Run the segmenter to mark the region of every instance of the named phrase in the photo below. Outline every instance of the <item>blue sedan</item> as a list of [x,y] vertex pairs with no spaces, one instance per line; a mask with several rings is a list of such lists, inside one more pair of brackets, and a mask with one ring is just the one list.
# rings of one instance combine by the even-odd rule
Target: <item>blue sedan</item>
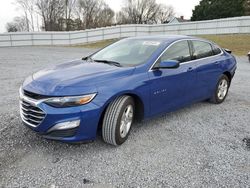
[[99,129],[102,134],[103,140],[111,145],[120,145],[126,141],[134,121],[173,111],[196,102],[208,100],[216,104],[222,103],[226,98],[231,82],[236,70],[236,59],[230,52],[209,41],[187,36],[149,36],[145,37],[136,37],[123,39],[108,46],[87,57],[39,71],[26,79],[20,89],[20,114],[24,124],[47,139],[59,140],[65,142],[76,142],[94,140]]

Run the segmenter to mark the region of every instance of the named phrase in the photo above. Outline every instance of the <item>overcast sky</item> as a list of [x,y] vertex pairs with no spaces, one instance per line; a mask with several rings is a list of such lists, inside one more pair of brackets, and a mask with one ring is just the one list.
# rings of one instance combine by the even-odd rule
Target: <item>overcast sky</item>
[[[6,23],[12,21],[12,19],[16,16],[20,16],[21,12],[17,9],[15,4],[15,0],[0,0],[0,32],[4,32],[6,31],[5,27]],[[157,0],[157,2],[162,3],[167,5],[171,5],[173,6],[176,13],[176,16],[181,16],[182,14],[185,18],[189,19],[191,17],[194,6],[198,4],[200,0]],[[123,4],[123,0],[105,0],[113,10],[118,11],[119,11]]]

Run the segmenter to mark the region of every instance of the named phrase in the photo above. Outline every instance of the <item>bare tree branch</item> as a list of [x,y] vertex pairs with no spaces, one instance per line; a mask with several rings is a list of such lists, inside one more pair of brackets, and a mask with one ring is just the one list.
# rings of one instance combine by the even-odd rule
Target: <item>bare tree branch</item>
[[6,25],[6,28],[8,32],[21,32],[28,31],[28,27],[26,19],[26,17],[24,16],[20,17],[15,17],[13,21],[12,22],[8,22]]
[[156,3],[156,0],[123,0],[125,1],[125,5],[122,9],[117,15],[117,23],[122,24],[145,24],[162,23],[166,21],[169,17],[173,16],[174,12],[173,8],[171,7]]
[[62,18],[64,14],[64,1],[62,0],[37,0],[37,5],[39,13],[42,16],[43,20],[44,27],[46,31],[58,31],[62,30],[62,29],[59,24],[60,17],[61,18]]
[[107,25],[111,25],[113,22],[114,13],[112,9],[102,0],[79,0],[78,9],[79,7],[78,12],[82,14],[83,29],[87,29],[92,28],[105,26]]

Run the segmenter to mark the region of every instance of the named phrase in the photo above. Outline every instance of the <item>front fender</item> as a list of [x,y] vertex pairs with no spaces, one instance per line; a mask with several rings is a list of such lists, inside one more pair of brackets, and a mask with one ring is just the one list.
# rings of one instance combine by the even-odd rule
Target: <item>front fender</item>
[[148,77],[146,73],[145,74],[141,74],[120,79],[112,83],[104,83],[97,86],[98,94],[95,98],[93,102],[97,105],[103,108],[101,110],[105,110],[108,105],[118,97],[124,95],[132,95],[136,96],[140,99],[143,104],[144,108],[144,116],[149,116],[150,87],[148,83]]

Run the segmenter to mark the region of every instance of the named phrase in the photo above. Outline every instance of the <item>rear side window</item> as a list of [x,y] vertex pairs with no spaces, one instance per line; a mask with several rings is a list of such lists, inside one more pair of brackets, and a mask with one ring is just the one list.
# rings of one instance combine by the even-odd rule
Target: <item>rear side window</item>
[[191,59],[190,51],[189,49],[189,45],[187,41],[181,41],[174,44],[168,49],[166,51],[162,56],[161,59],[161,61],[174,60],[176,60],[182,63],[183,62],[190,61]]
[[199,59],[207,57],[214,55],[214,54],[211,44],[207,43],[208,42],[198,41],[192,41],[193,45],[193,55],[194,59]]
[[221,53],[221,49],[217,46],[213,46],[213,49],[214,55],[217,55]]

